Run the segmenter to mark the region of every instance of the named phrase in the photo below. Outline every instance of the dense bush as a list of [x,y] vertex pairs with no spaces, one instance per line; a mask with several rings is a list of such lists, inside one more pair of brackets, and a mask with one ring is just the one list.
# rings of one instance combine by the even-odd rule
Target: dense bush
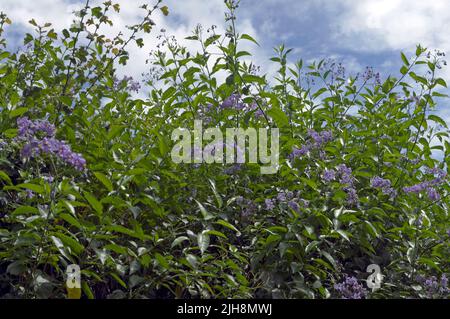
[[[197,27],[187,39],[198,42],[201,51],[192,53],[163,31],[149,60],[148,75],[142,89],[132,78],[118,79],[117,68],[128,61],[127,47],[132,43],[142,46],[141,33],[156,32],[152,15],[169,13],[163,4],[143,6],[144,19],[129,29],[130,36],[109,39],[101,33],[103,25],[113,24],[107,14],[121,8],[107,0],[101,7],[87,6],[78,13],[76,24],[58,34],[49,24],[39,25],[31,19],[37,33],[26,35],[23,48],[9,53],[4,37],[0,41],[0,295],[4,297],[33,298],[65,298],[65,269],[70,263],[81,266],[83,298],[261,298],[446,298],[449,292],[445,274],[449,272],[449,187],[447,173],[449,149],[447,122],[433,113],[447,83],[438,74],[444,63],[443,54],[419,47],[410,59],[403,54],[400,75],[383,78],[368,67],[361,75],[347,75],[342,64],[329,60],[305,66],[287,61],[290,51],[280,46],[271,61],[279,66],[276,76],[269,78],[251,63],[250,53],[240,50],[242,41],[257,42],[248,34],[239,34],[235,27],[236,3],[226,0],[226,34],[217,34],[217,29]],[[202,119],[204,127],[280,128],[280,162],[277,174],[261,174],[259,164],[176,164],[171,160],[172,132],[177,127],[193,128],[194,119]],[[367,265],[378,264],[384,277],[381,288],[373,292],[366,288]],[[2,13],[0,33],[11,21]],[[132,91],[150,92],[144,100]]]

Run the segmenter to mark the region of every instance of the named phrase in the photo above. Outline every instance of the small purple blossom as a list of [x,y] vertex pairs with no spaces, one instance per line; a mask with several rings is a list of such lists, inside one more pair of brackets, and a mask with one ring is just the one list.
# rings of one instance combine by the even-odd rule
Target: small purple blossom
[[280,202],[285,202],[287,200],[286,195],[286,193],[284,192],[280,192],[279,194],[278,192],[277,199]]
[[245,108],[245,104],[241,102],[241,95],[239,94],[234,94],[236,93],[232,94],[224,100],[220,107],[223,109],[231,109],[233,108],[237,110],[241,110]]
[[381,188],[383,194],[391,196],[389,197],[394,199],[397,195],[397,191],[393,188],[391,186],[391,181],[387,179],[384,179],[378,176],[376,176],[371,179],[371,187],[376,188]]
[[299,199],[300,204],[304,207],[309,207],[310,202],[307,200],[303,199]]
[[348,188],[344,188],[347,194],[347,203],[351,205],[355,205],[358,204],[359,200],[356,189],[350,187]]
[[428,278],[418,278],[422,280],[418,280],[424,287],[428,298],[435,298],[448,297],[450,290],[448,287],[448,279],[446,275],[447,274],[442,274],[440,280],[434,276],[432,276]]
[[233,164],[233,165],[229,167],[224,169],[224,174],[231,175],[235,175],[241,171],[242,170],[242,166],[239,164]]
[[[81,154],[75,153],[71,150],[70,146],[64,142],[55,138],[55,127],[46,120],[41,120],[31,121],[26,117],[22,117],[17,120],[18,127],[19,129],[18,140],[25,143],[21,151],[21,158],[29,158],[37,156],[41,154],[49,154],[57,156],[62,160],[71,165],[76,169],[80,171],[85,170],[86,162]],[[44,133],[44,137],[40,139],[36,134]]]
[[133,80],[133,77],[125,75],[120,81],[115,75],[113,78],[113,85],[114,89],[118,89],[121,85],[126,84],[126,88],[137,93],[138,93],[141,88],[141,86],[139,82]]
[[275,208],[274,201],[273,199],[265,199],[266,210],[271,211]]
[[301,148],[294,147],[290,155],[291,160],[302,157],[312,150],[319,150],[319,155],[322,160],[325,156],[325,153],[320,148],[326,143],[330,142],[332,139],[332,135],[331,131],[323,131],[319,133],[311,129],[309,129],[307,133],[310,139],[305,144],[301,146]]
[[336,172],[332,169],[325,169],[325,170],[322,176],[323,180],[328,183],[334,180],[335,180],[336,176]]
[[258,109],[254,114],[254,115],[257,119],[262,117],[264,116],[264,112],[262,110]]
[[294,201],[292,201],[292,200],[288,202],[288,207],[289,207],[296,212],[299,212],[300,211],[300,207],[298,203]]
[[404,187],[403,190],[404,192],[409,193],[413,193],[417,194],[423,191],[427,188],[428,184],[427,182],[423,182],[423,183],[416,184],[408,187]]
[[365,298],[367,294],[367,290],[364,288],[362,284],[358,283],[358,282],[357,278],[353,277],[346,276],[345,280],[342,282],[334,285],[334,288],[338,293],[342,299],[361,299]]
[[34,192],[28,189],[24,192],[26,192],[26,197],[29,199],[31,199],[35,197],[35,196]]
[[376,176],[371,179],[371,187],[378,188],[386,188],[391,186],[391,182],[389,180],[381,178],[382,177]]
[[340,176],[340,180],[338,181],[342,184],[348,185],[349,186],[353,186],[355,180],[352,174],[352,169],[348,167],[344,164],[340,164],[337,168],[338,173]]
[[18,139],[26,139],[39,133],[44,133],[44,136],[49,137],[53,137],[55,134],[56,129],[55,129],[54,125],[50,123],[46,120],[38,120],[32,121],[27,118],[29,117],[22,117],[17,119],[18,131]]
[[428,188],[427,189],[427,194],[430,200],[434,201],[438,201],[441,198],[439,193],[437,192],[435,188],[431,187],[430,187]]

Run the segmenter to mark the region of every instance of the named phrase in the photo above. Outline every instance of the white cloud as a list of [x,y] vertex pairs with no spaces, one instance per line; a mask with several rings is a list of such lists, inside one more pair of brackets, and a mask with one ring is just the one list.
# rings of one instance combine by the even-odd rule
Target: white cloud
[[335,26],[335,37],[343,40],[342,45],[357,50],[376,52],[387,50],[413,50],[418,43],[431,48],[450,49],[450,40],[445,31],[450,29],[450,1],[444,0],[423,1],[419,0],[361,0],[357,1],[347,0],[337,0],[341,7],[340,14],[334,22]]

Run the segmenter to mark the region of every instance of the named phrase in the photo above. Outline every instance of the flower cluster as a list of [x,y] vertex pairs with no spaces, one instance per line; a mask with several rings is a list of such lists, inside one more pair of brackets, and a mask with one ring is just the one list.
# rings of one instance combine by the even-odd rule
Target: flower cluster
[[323,180],[328,183],[334,180],[335,180],[336,176],[336,172],[332,169],[325,169],[322,176]]
[[242,111],[246,113],[250,112],[254,112],[254,117],[257,119],[261,118],[264,116],[264,112],[262,110],[258,105],[258,103],[266,105],[265,104],[263,100],[259,100],[259,102],[254,101],[248,104],[244,103],[241,95],[237,93],[232,93],[229,97],[225,98],[223,102],[220,104],[220,108],[223,109],[232,109]]
[[307,133],[309,138],[305,144],[300,148],[295,147],[289,157],[292,159],[299,158],[309,153],[310,151],[320,149],[325,144],[332,140],[332,131],[323,131],[319,133],[311,129]]
[[134,91],[134,92],[138,93],[141,88],[141,86],[139,82],[133,80],[133,77],[129,76],[124,76],[120,81],[115,75],[113,78],[114,83],[113,85],[115,89],[117,89],[124,83],[126,83],[127,87],[130,91]]
[[371,179],[371,187],[376,188],[381,188],[383,194],[391,196],[389,197],[394,199],[397,195],[397,191],[391,186],[391,181],[387,179],[384,179],[378,176],[376,176]]
[[225,99],[221,105],[220,105],[222,109],[232,109],[241,110],[245,108],[245,104],[242,102],[240,94],[231,94],[230,96]]
[[343,189],[347,194],[347,203],[352,205],[356,204],[360,201],[359,200],[354,184],[356,180],[353,176],[352,173],[352,169],[348,167],[344,164],[340,164],[337,168],[337,172],[339,176],[339,180],[340,184],[344,185]]
[[56,139],[55,136],[56,129],[52,124],[45,120],[30,121],[27,117],[22,117],[17,120],[18,130],[17,140],[25,143],[21,151],[21,156],[24,158],[28,158],[36,156],[42,153],[47,154],[51,154],[56,156],[65,162],[71,165],[76,169],[80,171],[84,170],[86,165],[86,161],[81,155],[76,153],[71,150],[70,146],[63,141]]
[[362,284],[358,283],[358,282],[357,278],[353,277],[346,276],[345,280],[342,282],[334,285],[334,288],[338,293],[342,299],[361,299],[365,298],[367,294],[367,290],[364,288]]
[[280,191],[275,198],[265,200],[265,205],[266,210],[271,211],[275,208],[275,204],[287,204],[288,207],[297,212],[300,212],[301,208],[305,208],[309,206],[309,201],[298,197],[300,196],[299,192],[285,191]]
[[38,120],[32,121],[27,118],[29,117],[22,117],[17,119],[18,131],[18,138],[22,140],[28,139],[40,133],[44,134],[44,136],[49,137],[53,137],[56,130],[54,126],[46,120]]
[[426,168],[425,173],[434,176],[432,180],[420,182],[420,183],[407,187],[403,187],[403,191],[407,193],[413,193],[418,194],[424,191],[426,191],[428,198],[433,201],[436,201],[440,199],[440,195],[437,191],[435,187],[440,185],[444,183],[446,178],[447,174],[446,172],[438,168]]
[[339,183],[343,185],[343,189],[347,194],[347,204],[354,205],[358,204],[359,200],[356,189],[354,184],[356,180],[352,174],[352,169],[343,164],[338,165],[336,170],[330,169],[325,169],[322,175],[323,180],[328,183],[337,179],[339,179]]
[[238,205],[241,206],[242,210],[241,215],[242,217],[247,218],[252,215],[257,211],[257,207],[255,203],[252,200],[244,198],[243,196],[237,196],[235,200]]
[[450,290],[448,286],[448,279],[446,275],[447,274],[442,274],[440,280],[434,276],[428,277],[430,278],[424,278],[420,275],[417,279],[418,282],[424,286],[428,298],[438,297],[436,296],[443,297],[447,297],[450,292]]
[[[374,81],[376,85],[380,85],[381,83],[380,73],[375,73],[372,67],[367,66],[364,73],[362,75],[362,80],[363,82],[367,82],[371,79],[374,79]],[[359,77],[359,74],[358,75]]]

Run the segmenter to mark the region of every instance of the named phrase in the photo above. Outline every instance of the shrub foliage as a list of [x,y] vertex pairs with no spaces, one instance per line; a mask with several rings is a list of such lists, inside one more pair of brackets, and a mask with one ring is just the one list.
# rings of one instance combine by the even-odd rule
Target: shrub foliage
[[[369,68],[357,75],[347,75],[342,64],[326,59],[307,66],[289,61],[290,50],[280,45],[270,62],[278,66],[275,76],[264,75],[251,61],[251,53],[242,50],[242,43],[258,45],[251,35],[239,33],[236,27],[236,2],[226,0],[226,32],[219,34],[215,26],[205,30],[199,25],[187,39],[198,44],[198,51],[188,50],[163,31],[148,60],[146,79],[142,86],[129,77],[120,78],[117,69],[129,61],[129,45],[143,46],[142,34],[157,32],[152,16],[170,14],[162,2],[142,6],[142,20],[127,29],[129,36],[106,37],[100,30],[112,22],[109,14],[121,8],[109,0],[98,7],[87,2],[70,28],[57,32],[50,23],[41,25],[31,19],[35,32],[25,36],[23,48],[11,53],[3,36],[0,42],[0,296],[24,298],[66,298],[65,275],[67,264],[80,264],[83,298],[390,298],[395,297],[448,298],[446,275],[449,271],[449,186],[446,172],[450,148],[447,123],[433,112],[447,85],[438,72],[445,63],[441,52],[430,52],[419,45],[412,58],[401,54],[401,73],[384,78]],[[277,174],[261,175],[259,164],[175,164],[171,159],[171,132],[178,127],[192,128],[194,121],[201,119],[205,127],[280,128],[280,162]],[[384,277],[380,290],[366,290],[367,265],[378,264]],[[0,34],[12,22],[2,13],[0,23]]]

